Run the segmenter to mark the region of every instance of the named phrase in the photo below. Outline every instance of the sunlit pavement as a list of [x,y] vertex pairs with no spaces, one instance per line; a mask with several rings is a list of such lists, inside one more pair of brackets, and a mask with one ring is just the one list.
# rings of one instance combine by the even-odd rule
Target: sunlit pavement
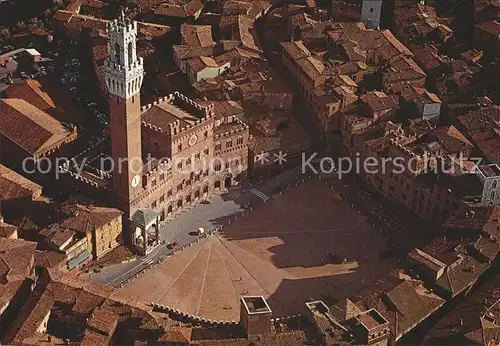
[[187,244],[196,238],[195,232],[201,227],[208,231],[226,223],[232,217],[243,212],[245,205],[253,205],[263,203],[269,198],[290,186],[300,182],[301,168],[299,167],[284,172],[271,178],[264,183],[251,186],[245,185],[237,189],[232,190],[224,195],[212,197],[210,204],[199,204],[185,211],[174,218],[160,229],[160,240],[166,242],[159,246],[146,256],[131,262],[113,265],[102,269],[97,273],[82,274],[82,277],[101,283],[117,286],[131,278],[145,268],[173,251],[167,245],[173,242],[177,242],[182,246]]

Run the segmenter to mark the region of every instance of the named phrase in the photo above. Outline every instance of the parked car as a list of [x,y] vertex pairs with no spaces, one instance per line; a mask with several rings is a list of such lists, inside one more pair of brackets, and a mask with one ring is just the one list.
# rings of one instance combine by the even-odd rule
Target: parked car
[[170,249],[174,249],[178,247],[180,245],[179,242],[174,242],[168,245],[169,250]]

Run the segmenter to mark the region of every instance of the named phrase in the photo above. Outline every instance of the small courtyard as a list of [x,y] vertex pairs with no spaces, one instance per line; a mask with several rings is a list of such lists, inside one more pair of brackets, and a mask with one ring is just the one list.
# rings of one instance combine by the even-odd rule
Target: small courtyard
[[219,320],[239,320],[239,297],[243,295],[262,295],[267,298],[275,317],[303,312],[305,301],[319,298],[332,302],[352,295],[358,290],[395,266],[394,259],[381,260],[379,254],[387,249],[384,236],[365,221],[364,217],[349,205],[334,198],[334,192],[320,180],[311,180],[258,207],[233,221],[215,236],[178,252],[159,265],[147,271],[137,279],[119,289],[115,294],[122,299],[141,300],[147,303],[156,302],[202,317]]

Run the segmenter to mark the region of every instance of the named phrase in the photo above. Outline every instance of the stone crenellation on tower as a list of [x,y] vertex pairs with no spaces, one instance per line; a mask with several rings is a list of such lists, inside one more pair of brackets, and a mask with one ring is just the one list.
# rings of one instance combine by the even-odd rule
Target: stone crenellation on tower
[[126,19],[122,11],[121,17],[113,21],[108,24],[109,42],[109,50],[110,54],[105,61],[104,68],[106,84],[110,93],[125,99],[128,99],[138,94],[142,84],[144,74],[143,61],[142,57],[137,57],[136,52],[137,28],[137,22]]

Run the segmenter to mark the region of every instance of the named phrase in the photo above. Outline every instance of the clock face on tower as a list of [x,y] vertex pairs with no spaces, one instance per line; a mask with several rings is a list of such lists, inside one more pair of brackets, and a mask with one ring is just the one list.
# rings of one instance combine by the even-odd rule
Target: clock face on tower
[[135,175],[132,180],[131,182],[131,186],[134,188],[138,186],[140,181],[140,177],[139,175]]
[[189,145],[190,146],[191,146],[195,145],[197,141],[197,137],[196,135],[192,135],[189,139],[188,143]]

